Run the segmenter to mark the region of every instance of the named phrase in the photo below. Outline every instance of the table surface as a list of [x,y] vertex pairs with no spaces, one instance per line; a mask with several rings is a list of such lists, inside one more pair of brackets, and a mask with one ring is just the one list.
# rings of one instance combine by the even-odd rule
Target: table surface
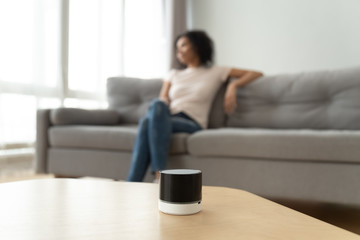
[[157,209],[159,185],[147,183],[133,183],[90,180],[60,179],[43,179],[0,184],[0,239],[16,240],[21,239],[47,240],[52,239],[90,240],[139,239],[233,239],[307,239],[329,239],[360,239],[360,236],[321,221],[242,190],[219,187],[203,187],[202,205],[203,209],[200,213],[187,216],[175,216],[162,213]]

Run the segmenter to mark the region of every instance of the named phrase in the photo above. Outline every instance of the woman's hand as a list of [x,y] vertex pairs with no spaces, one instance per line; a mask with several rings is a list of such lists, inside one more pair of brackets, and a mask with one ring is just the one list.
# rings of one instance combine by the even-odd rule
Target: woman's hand
[[171,85],[171,83],[169,82],[164,81],[160,92],[159,99],[163,101],[168,105],[170,104],[169,92]]
[[237,106],[236,100],[236,96],[237,88],[235,84],[230,84],[232,83],[228,84],[225,94],[224,101],[224,105],[225,113],[230,114],[232,114],[235,110]]
[[233,68],[230,72],[228,77],[236,77],[237,79],[228,84],[228,86],[226,90],[224,101],[224,108],[226,113],[228,114],[232,114],[235,110],[237,106],[236,97],[237,88],[245,85],[249,83],[262,76],[264,75],[261,72],[253,71],[239,69]]
[[163,97],[159,97],[159,101],[160,100],[164,102],[168,105],[170,104],[170,99],[168,98]]

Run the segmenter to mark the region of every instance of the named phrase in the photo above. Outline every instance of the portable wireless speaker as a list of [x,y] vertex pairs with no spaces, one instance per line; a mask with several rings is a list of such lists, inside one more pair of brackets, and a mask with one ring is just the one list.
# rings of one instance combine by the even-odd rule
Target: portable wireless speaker
[[168,214],[179,215],[185,215],[194,214],[201,211],[202,189],[202,173],[200,170],[180,169],[173,170],[167,170],[161,171],[160,176],[160,193],[158,206],[160,211]]

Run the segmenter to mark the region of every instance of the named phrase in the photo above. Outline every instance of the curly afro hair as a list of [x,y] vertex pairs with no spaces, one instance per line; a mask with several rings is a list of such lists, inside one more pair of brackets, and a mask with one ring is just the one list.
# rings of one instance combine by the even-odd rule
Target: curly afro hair
[[201,65],[207,66],[211,66],[213,64],[214,46],[212,39],[203,31],[199,30],[195,30],[193,31],[188,31],[178,36],[175,41],[175,51],[176,49],[176,44],[179,39],[183,37],[186,37],[191,43],[195,51],[199,57]]

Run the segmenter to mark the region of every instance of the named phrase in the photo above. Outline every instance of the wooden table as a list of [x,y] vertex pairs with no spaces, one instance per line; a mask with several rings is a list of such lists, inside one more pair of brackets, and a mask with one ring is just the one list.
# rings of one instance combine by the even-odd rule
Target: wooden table
[[360,239],[358,235],[352,233],[308,216],[247,192],[239,190],[219,187],[203,187],[203,210],[198,214],[187,216],[174,216],[164,214],[158,211],[158,185],[146,183],[132,183],[91,180],[48,179],[44,180],[35,180],[0,184],[0,240],[34,239],[38,240],[71,239],[97,240],[134,239],[140,240],[159,239],[202,239],[206,240],[215,239],[282,239],[286,240],[333,239]]

